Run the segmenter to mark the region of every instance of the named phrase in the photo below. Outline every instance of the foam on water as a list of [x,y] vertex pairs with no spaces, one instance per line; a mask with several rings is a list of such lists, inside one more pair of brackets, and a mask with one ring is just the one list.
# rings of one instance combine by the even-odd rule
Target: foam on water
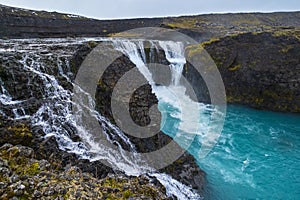
[[[229,106],[227,110],[227,115],[223,132],[217,144],[207,157],[198,160],[199,165],[207,174],[209,186],[206,198],[211,199],[296,199],[300,196],[299,188],[300,184],[300,172],[299,168],[300,160],[300,128],[299,124],[300,120],[300,115],[285,114],[254,110],[247,108],[235,106]],[[189,150],[197,160],[197,154],[201,144],[194,142]]]

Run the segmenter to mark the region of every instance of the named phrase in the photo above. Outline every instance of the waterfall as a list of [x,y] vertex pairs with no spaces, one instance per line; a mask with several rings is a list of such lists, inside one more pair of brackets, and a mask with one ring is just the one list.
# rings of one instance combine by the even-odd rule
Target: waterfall
[[[55,137],[60,149],[69,152],[75,153],[81,158],[88,159],[92,161],[99,160],[104,160],[116,169],[124,171],[131,175],[147,174],[151,177],[156,177],[166,188],[169,195],[174,195],[181,199],[200,199],[200,196],[189,187],[182,184],[175,180],[169,175],[157,173],[147,166],[139,157],[134,154],[135,147],[127,136],[117,127],[95,110],[92,109],[95,103],[89,95],[81,88],[72,82],[74,75],[70,68],[69,61],[71,57],[75,52],[77,47],[87,41],[110,41],[115,45],[117,50],[121,50],[137,67],[151,85],[155,88],[155,83],[150,72],[145,64],[147,55],[144,50],[143,41],[134,42],[117,40],[112,41],[105,38],[82,38],[78,39],[37,39],[15,40],[2,40],[0,47],[0,55],[5,62],[8,62],[12,56],[15,60],[14,67],[9,69],[13,76],[13,70],[21,71],[28,76],[28,86],[35,84],[41,94],[36,110],[28,110],[24,105],[32,100],[28,99],[17,100],[10,94],[4,81],[0,79],[0,114],[4,117],[15,120],[27,119],[31,121],[33,127],[41,128],[45,134],[44,138],[51,137]],[[182,45],[175,42],[165,42],[151,41],[152,51],[159,46],[164,49],[167,59],[170,63],[170,68],[172,70],[172,85],[179,87],[180,76],[185,62]],[[87,111],[91,113],[95,119],[100,123],[107,142],[117,144],[118,149],[112,149],[94,140],[88,129],[82,125],[78,113],[83,111]],[[62,79],[74,88],[80,91],[82,98],[79,102],[87,98],[91,106],[86,108],[81,104],[73,101],[73,91],[62,85]],[[118,141],[113,138],[117,137],[131,149],[133,153],[130,158]],[[78,142],[71,139],[74,134],[79,136],[83,140]],[[79,112],[74,114],[74,106]],[[31,91],[33,96],[34,91]]]
[[163,49],[165,53],[166,59],[170,62],[170,66],[172,74],[172,84],[176,86],[178,86],[182,74],[184,63],[185,65],[186,61],[184,54],[184,48],[183,44],[179,42],[165,41],[159,41],[159,44]]
[[[149,41],[151,42],[140,40],[125,40],[119,39],[117,40],[112,40],[115,49],[121,52],[129,58],[135,65],[151,86],[152,89],[159,101],[159,106],[161,112],[165,112],[163,106],[160,106],[165,103],[171,106],[175,109],[171,114],[176,118],[180,119],[179,127],[178,140],[175,140],[185,149],[190,143],[194,136],[197,135],[200,137],[204,136],[208,131],[210,120],[210,115],[208,113],[214,109],[209,105],[193,101],[190,96],[186,93],[186,86],[181,84],[180,82],[183,77],[182,74],[183,68],[186,63],[184,52],[184,46],[182,42],[166,41]],[[171,72],[171,80],[169,85],[158,86],[153,79],[153,75],[147,66],[147,62],[146,57],[153,57],[150,55],[146,55],[144,49],[150,48],[150,54],[156,51],[159,55],[159,49],[163,51],[166,59],[169,63],[169,67]],[[155,61],[150,60],[150,63]]]
[[[158,54],[160,49],[164,51],[166,59],[168,60],[170,64],[169,66],[172,73],[172,80],[171,84],[178,87],[184,65],[186,61],[184,53],[184,46],[181,42],[167,41],[150,41],[150,46],[149,47],[151,53],[154,50],[156,50]],[[138,69],[143,75],[151,86],[154,87],[155,83],[153,79],[152,74],[147,67],[146,64],[147,63],[146,58],[147,56],[145,52],[146,47],[145,44],[148,41],[138,40],[123,40],[119,39],[117,40],[112,40],[113,43],[116,50],[118,50],[128,57],[137,67]]]

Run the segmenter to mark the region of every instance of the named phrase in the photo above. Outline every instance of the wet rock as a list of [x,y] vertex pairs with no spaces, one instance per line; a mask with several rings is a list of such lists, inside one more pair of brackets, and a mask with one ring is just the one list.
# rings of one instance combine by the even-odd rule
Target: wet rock
[[10,177],[9,176],[11,172],[9,168],[4,167],[0,167],[1,176],[4,178]]
[[51,196],[55,194],[55,192],[52,188],[48,188],[48,190],[47,188],[43,194],[46,196]]
[[[99,112],[112,121],[114,120],[111,109],[111,97],[116,83],[126,72],[135,67],[127,57],[123,56],[114,61],[105,71],[98,84],[96,95],[96,108]],[[183,183],[192,187],[200,192],[203,192],[205,181],[205,174],[198,166],[192,156],[185,153],[175,162],[160,171],[170,174],[174,178]],[[132,95],[129,104],[129,108],[130,116],[135,123],[140,126],[147,126],[151,121],[149,114],[150,108],[159,102],[156,97],[152,92],[151,86],[147,84],[136,89]],[[160,131],[155,136],[144,138],[133,137],[129,134],[125,133],[130,140],[136,147],[137,151],[143,153],[156,151],[168,144],[173,139]],[[154,56],[157,63],[158,62],[167,65],[169,64],[164,56],[164,52],[159,52]],[[120,142],[124,149],[130,149],[125,145],[119,137],[113,137]],[[120,104],[125,103],[120,100]],[[186,167],[183,166],[184,163]]]

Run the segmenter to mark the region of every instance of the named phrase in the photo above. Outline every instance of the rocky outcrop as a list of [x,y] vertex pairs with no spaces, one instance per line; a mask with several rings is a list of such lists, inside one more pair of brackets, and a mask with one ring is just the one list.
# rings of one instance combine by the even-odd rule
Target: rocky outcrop
[[242,34],[235,36],[230,36],[203,43],[202,45],[215,62],[222,76],[225,85],[227,96],[227,102],[245,105],[255,108],[286,112],[300,112],[300,81],[299,77],[300,73],[300,31],[296,30],[283,30],[281,31],[275,31],[264,33],[254,33]]
[[[42,57],[39,64],[43,67],[43,71],[49,75],[56,77],[61,86],[67,89],[71,89],[70,82],[63,78],[60,73],[56,62],[63,61],[61,67],[66,69],[66,61],[67,57],[60,59],[58,55],[66,56],[70,53],[75,52],[80,45],[78,44],[68,45],[68,48],[63,47],[64,54],[58,53],[62,47],[57,45],[50,47],[46,44],[39,50],[34,49],[36,52],[30,55],[31,49],[26,49],[28,44],[18,43],[1,43],[1,49],[10,48],[26,48],[25,53],[21,53],[17,51],[4,51],[0,52],[0,77],[1,83],[0,120],[0,145],[7,143],[14,145],[23,145],[32,148],[36,152],[35,157],[39,159],[45,159],[51,163],[55,163],[56,167],[65,167],[70,165],[79,167],[84,172],[88,172],[92,174],[97,178],[105,177],[109,173],[114,173],[114,171],[100,162],[95,162],[91,163],[87,160],[79,159],[77,155],[63,151],[59,147],[55,138],[51,137],[45,138],[45,133],[41,126],[33,126],[31,118],[18,119],[16,115],[24,113],[29,116],[33,116],[43,104],[50,100],[45,93],[45,86],[42,78],[28,69],[24,65],[30,66],[35,58],[30,59],[23,63],[24,56],[35,56],[48,54],[51,50],[49,56]],[[79,140],[78,136],[70,130],[69,135],[74,141]],[[6,104],[5,100],[8,101],[22,102],[19,104]],[[69,77],[72,78],[72,73]],[[43,51],[43,53],[37,51]]]
[[[115,171],[98,161],[92,162],[86,159],[78,159],[78,155],[61,150],[58,144],[58,138],[54,136],[45,137],[45,132],[42,125],[33,124],[32,118],[23,118],[18,119],[16,115],[18,112],[32,116],[40,109],[42,105],[47,105],[50,111],[49,114],[45,109],[41,117],[51,121],[51,119],[62,118],[65,116],[51,116],[52,112],[56,112],[59,107],[52,107],[54,101],[60,101],[59,94],[55,93],[57,89],[60,94],[74,89],[70,81],[74,79],[80,65],[86,56],[97,44],[93,42],[74,43],[69,39],[65,41],[67,45],[62,41],[56,44],[56,41],[39,40],[25,41],[6,41],[1,44],[0,49],[10,49],[12,44],[16,51],[4,51],[0,52],[1,57],[0,62],[1,93],[0,112],[0,146],[9,143],[16,145],[23,145],[29,147],[35,151],[35,159],[47,160],[48,162],[53,164],[54,168],[67,168],[71,166],[76,166],[81,172],[90,174],[95,178],[104,178],[109,174],[124,174],[119,171]],[[110,101],[108,103],[111,87],[125,71],[134,67],[127,57],[123,56],[112,64],[108,69],[99,82],[98,93],[97,107],[105,116],[109,118]],[[187,185],[191,185],[194,189],[203,190],[205,179],[204,173],[199,168],[191,155],[185,154],[168,168],[162,170],[181,182]],[[150,121],[145,117],[141,118],[137,115],[141,112],[148,113],[148,106],[158,101],[152,93],[149,86],[145,85],[145,88],[140,88],[131,100],[133,117],[137,123],[145,124]],[[172,140],[172,139],[161,132],[152,138],[143,141],[132,137],[131,138],[140,152],[152,151],[161,147]],[[82,140],[76,135],[73,126],[65,121],[61,123],[68,130],[68,135],[72,141],[79,142]],[[157,59],[167,62],[162,51]],[[56,82],[47,82],[52,79],[56,81],[62,88],[55,86]],[[129,147],[123,144],[124,150]],[[138,107],[145,104],[146,102],[147,106]],[[46,73],[41,75],[38,73]]]
[[63,167],[59,166],[54,162],[50,162],[45,159],[38,159],[35,151],[31,148],[19,145],[15,146],[9,144],[5,144],[0,147],[0,199],[57,199],[61,200],[68,199],[126,199],[130,198],[141,199],[172,199],[166,196],[164,188],[158,182],[152,181],[143,176],[137,177],[127,177],[121,174],[110,174],[103,178],[97,178],[92,174],[84,172],[78,167],[70,165]]
[[[96,93],[96,109],[114,123],[114,118],[112,114],[111,105],[111,98],[116,84],[123,75],[136,66],[125,56],[121,56],[108,66],[99,81]],[[203,193],[205,185],[205,173],[201,170],[192,156],[187,153],[185,153],[170,165],[160,170],[162,172],[169,174],[174,178],[183,183],[192,186],[192,188],[196,189],[201,193]],[[133,121],[140,126],[145,126],[151,123],[151,119],[149,116],[149,108],[157,103],[158,101],[156,97],[152,92],[151,86],[148,83],[138,88],[132,95],[129,104],[129,111]],[[144,138],[138,138],[125,133],[130,140],[136,146],[138,153],[143,153],[152,152],[160,149],[172,141],[172,138],[160,131],[152,137]],[[85,47],[81,47],[77,52],[71,61],[74,68],[80,65],[84,58],[91,50]],[[153,61],[163,64],[169,64],[165,57],[165,53],[161,51],[151,54]],[[124,149],[129,149],[121,140],[117,140],[122,144]]]

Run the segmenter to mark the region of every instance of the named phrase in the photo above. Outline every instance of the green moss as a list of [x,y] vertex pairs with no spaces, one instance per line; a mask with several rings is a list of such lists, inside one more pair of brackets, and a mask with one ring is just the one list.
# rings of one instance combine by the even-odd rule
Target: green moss
[[231,21],[233,25],[240,26],[246,25],[249,26],[249,25],[252,26],[258,26],[262,24],[262,22],[254,16],[250,16],[246,17],[242,17],[238,19]]
[[[186,47],[186,53],[188,60],[190,60],[194,62],[199,62],[205,64],[205,68],[204,70],[208,72],[208,71],[212,71],[216,70],[218,66],[220,66],[219,67],[223,65],[223,61],[219,58],[210,57],[206,51],[203,46],[203,43],[200,44],[192,45]],[[188,69],[188,67],[186,64],[185,72],[187,73]],[[217,41],[216,39],[215,41]],[[215,62],[212,62],[213,61]]]
[[187,46],[185,50],[187,51],[187,54],[188,58],[191,58],[197,54],[200,54],[204,49],[201,44],[195,44],[197,45],[193,45]]
[[167,26],[174,29],[177,28],[187,29],[194,28],[195,26],[195,24],[193,20],[188,20],[184,21],[171,23],[166,24]]
[[32,195],[31,195],[25,191],[25,193],[21,196],[18,198],[21,200],[26,200],[30,199]]
[[263,93],[264,96],[274,98],[272,99],[278,100],[282,98],[279,96],[280,95],[275,92],[270,90],[264,90]]
[[121,32],[119,33],[111,33],[107,35],[110,37],[123,37],[127,38],[130,37],[128,38],[133,37],[140,37],[143,35],[141,34],[126,32]]
[[39,166],[38,162],[36,162],[32,163],[26,170],[25,168],[24,175],[26,175],[33,176],[39,173],[40,172],[39,167]]
[[163,24],[168,28],[173,29],[177,28],[176,24],[172,24],[170,23],[168,24]]
[[124,197],[122,198],[128,199],[128,198],[133,196],[133,194],[130,190],[126,190],[124,191],[122,196]]
[[168,27],[173,29],[177,28],[184,29],[191,29],[198,28],[196,27],[200,24],[203,24],[208,25],[208,22],[205,20],[198,17],[181,17],[177,18],[173,18],[172,20],[165,20],[164,25]]
[[292,45],[288,45],[284,47],[279,51],[282,53],[286,53],[291,49],[294,47]]
[[9,177],[4,177],[1,173],[0,175],[0,182],[9,182]]
[[220,41],[220,38],[212,38],[208,41],[204,41],[206,42],[201,43],[202,47],[205,47],[207,45]]
[[228,68],[229,71],[235,71],[239,69],[240,67],[241,69],[241,64],[238,64],[232,67]]
[[261,32],[254,32],[250,33],[253,35],[257,35]]
[[241,97],[233,96],[232,96],[228,94],[226,96],[226,101],[229,103],[238,103],[242,101],[242,98]]
[[8,130],[13,131],[13,132],[15,135],[15,137],[30,137],[31,139],[32,135],[32,132],[26,124],[19,124],[15,126],[10,126],[9,125]]
[[255,68],[257,66],[257,62],[258,61],[254,60],[252,61],[247,65],[251,68]]
[[95,48],[98,44],[97,42],[93,41],[89,41],[88,44],[91,48]]

